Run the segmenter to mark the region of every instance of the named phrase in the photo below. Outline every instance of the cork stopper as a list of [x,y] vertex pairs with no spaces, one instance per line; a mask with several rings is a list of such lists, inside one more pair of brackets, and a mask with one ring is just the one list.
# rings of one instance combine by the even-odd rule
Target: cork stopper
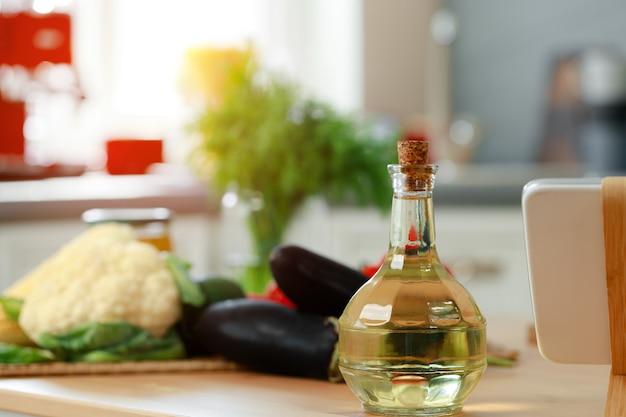
[[427,164],[428,158],[428,148],[429,144],[427,141],[413,140],[400,140],[397,145],[399,162],[400,166],[414,166]]
[[413,140],[405,140],[399,140],[397,146],[399,163],[402,172],[406,175],[406,186],[408,191],[428,191],[432,189],[432,181],[434,170],[432,166],[428,164],[428,148],[429,144],[427,141]]

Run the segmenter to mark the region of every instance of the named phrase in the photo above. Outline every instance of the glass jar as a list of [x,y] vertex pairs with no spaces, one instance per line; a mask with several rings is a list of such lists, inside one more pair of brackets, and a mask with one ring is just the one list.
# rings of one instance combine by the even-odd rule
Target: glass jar
[[126,223],[132,226],[138,240],[151,244],[161,251],[172,251],[173,247],[170,235],[170,222],[173,216],[172,211],[166,208],[157,207],[155,208],[96,208],[85,211],[82,215],[83,221],[88,224],[96,224],[108,222],[115,222]]
[[346,383],[362,403],[364,409],[372,413],[388,415],[440,416],[454,414],[462,408],[463,403],[476,386],[486,366],[486,322],[472,297],[464,287],[452,277],[440,260],[436,250],[432,192],[437,165],[390,165],[388,169],[392,179],[394,193],[392,206],[389,250],[380,269],[352,298],[339,320],[339,366]]

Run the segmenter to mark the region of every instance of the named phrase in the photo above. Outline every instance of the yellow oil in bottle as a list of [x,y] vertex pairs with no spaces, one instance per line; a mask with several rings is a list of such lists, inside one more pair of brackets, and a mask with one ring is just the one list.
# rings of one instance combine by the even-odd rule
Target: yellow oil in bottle
[[[486,338],[485,325],[471,302],[465,302],[464,289],[451,279],[427,278],[417,284],[412,280],[404,280],[400,272],[396,277],[387,276],[385,280],[373,278],[361,291],[360,296],[349,304],[340,321],[340,368],[344,378],[367,411],[382,414],[431,416],[452,414],[461,409],[464,402],[477,384],[486,366]],[[457,293],[463,294],[459,302],[455,301]]]

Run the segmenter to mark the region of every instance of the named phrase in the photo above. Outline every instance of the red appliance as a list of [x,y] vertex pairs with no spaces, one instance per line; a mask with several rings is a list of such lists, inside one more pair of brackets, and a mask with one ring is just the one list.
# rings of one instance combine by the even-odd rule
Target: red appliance
[[24,156],[24,141],[23,128],[26,117],[25,102],[15,102],[5,101],[0,93],[0,155],[9,155]]
[[[71,15],[61,13],[37,14],[30,12],[19,13],[0,13],[0,64],[15,67],[19,66],[25,68],[31,75],[40,63],[62,64],[72,64],[71,25]],[[25,169],[30,176],[33,167],[28,166],[23,160],[25,151],[24,124],[27,116],[25,101],[27,97],[12,97],[8,100],[7,95],[0,91],[0,173],[2,178],[8,174],[12,179],[21,168]]]
[[0,64],[20,65],[32,70],[43,62],[49,62],[55,64],[68,64],[72,63],[71,48],[71,19],[69,15],[57,13],[42,15],[23,13],[8,15],[0,14]]
[[111,139],[106,142],[107,160],[107,171],[113,175],[138,175],[146,173],[151,164],[163,162],[163,141],[159,139]]

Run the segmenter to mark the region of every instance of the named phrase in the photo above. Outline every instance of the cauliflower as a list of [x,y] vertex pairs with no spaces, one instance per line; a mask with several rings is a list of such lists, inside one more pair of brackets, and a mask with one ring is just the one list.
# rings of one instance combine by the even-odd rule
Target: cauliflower
[[[116,223],[107,223],[93,226],[60,249],[57,253],[45,261],[28,276],[23,279],[30,284],[19,318],[19,325],[32,340],[38,340],[43,333],[59,334],[86,323],[95,322],[104,323],[127,322],[147,331],[156,337],[163,337],[181,316],[182,308],[176,284],[158,250],[151,245],[137,240],[130,225]],[[19,291],[13,291],[14,295],[19,295]]]

